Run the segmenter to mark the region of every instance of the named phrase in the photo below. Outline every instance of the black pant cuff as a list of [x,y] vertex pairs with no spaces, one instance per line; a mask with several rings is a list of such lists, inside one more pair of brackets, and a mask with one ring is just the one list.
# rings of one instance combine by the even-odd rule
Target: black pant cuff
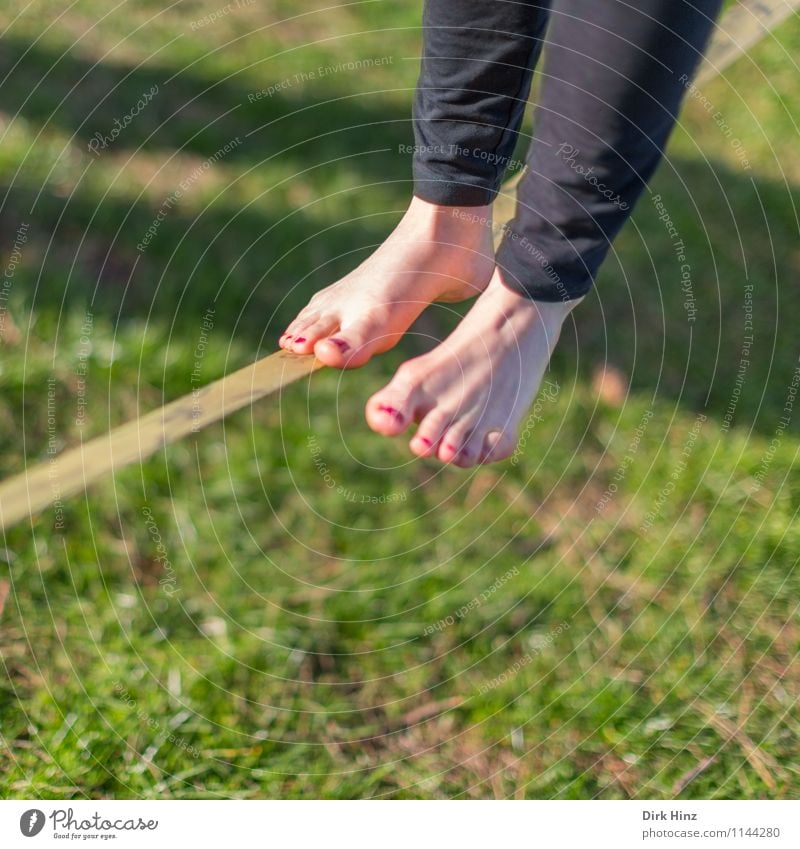
[[593,286],[593,280],[590,274],[578,274],[550,262],[532,246],[530,250],[521,248],[506,236],[496,253],[496,263],[501,273],[501,277],[506,287],[533,300],[554,303],[579,299],[587,294]]
[[497,196],[497,187],[483,185],[475,182],[469,182],[456,177],[450,178],[446,176],[426,173],[415,170],[414,177],[414,195],[430,203],[445,206],[489,206]]

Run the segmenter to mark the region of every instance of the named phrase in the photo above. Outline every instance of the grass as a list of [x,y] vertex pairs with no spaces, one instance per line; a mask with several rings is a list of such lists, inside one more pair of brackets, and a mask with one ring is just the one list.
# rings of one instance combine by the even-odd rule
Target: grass
[[[688,103],[654,185],[685,243],[697,319],[690,322],[672,240],[647,195],[565,338],[552,368],[559,387],[513,462],[466,473],[411,459],[402,444],[372,435],[362,420],[363,403],[405,357],[418,353],[457,321],[459,310],[435,306],[400,348],[356,373],[325,373],[179,444],[6,534],[1,554],[0,794],[8,798],[499,797],[532,798],[797,798],[800,751],[798,410],[781,421],[797,365],[798,198],[796,57],[800,28],[790,21],[703,91],[742,143],[738,149],[697,101]],[[310,294],[364,257],[400,216],[409,192],[410,101],[416,74],[419,34],[416,4],[367,1],[318,12],[285,2],[251,4],[200,24],[224,6],[211,0],[105,6],[95,0],[15,2],[0,9],[2,102],[0,164],[3,265],[14,264],[2,329],[0,471],[4,476],[67,446],[191,390],[195,366],[204,383],[273,349],[281,328]],[[87,149],[155,85],[159,93],[97,157]],[[166,202],[188,180],[143,252],[136,248]],[[195,357],[208,309],[215,310],[203,357]],[[354,59],[383,59],[365,73],[338,67]],[[620,382],[621,393],[597,387],[603,366]],[[749,364],[740,376],[742,341],[751,334]],[[12,252],[20,223],[29,227],[15,259]]]

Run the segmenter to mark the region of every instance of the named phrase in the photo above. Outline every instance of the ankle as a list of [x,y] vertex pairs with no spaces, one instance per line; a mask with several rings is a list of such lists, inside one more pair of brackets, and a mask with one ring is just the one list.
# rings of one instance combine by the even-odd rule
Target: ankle
[[492,239],[492,206],[475,207],[445,206],[435,205],[414,195],[404,218],[433,239],[438,239],[461,245],[478,245]]
[[526,310],[538,312],[540,315],[563,322],[572,310],[584,300],[585,296],[572,299],[552,301],[537,300],[526,294],[522,293],[511,287],[505,281],[501,269],[496,266],[490,287],[509,311]]
[[500,269],[496,267],[486,295],[493,299],[498,316],[504,316],[503,321],[521,328],[526,325],[543,327],[548,331],[557,333],[570,313],[584,298],[551,302],[534,300],[527,295],[521,294],[504,283]]

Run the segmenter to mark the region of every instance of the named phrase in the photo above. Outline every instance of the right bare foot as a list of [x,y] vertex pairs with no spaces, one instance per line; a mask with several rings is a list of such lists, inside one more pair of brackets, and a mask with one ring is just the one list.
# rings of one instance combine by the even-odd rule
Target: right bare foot
[[393,347],[423,310],[434,301],[460,301],[479,295],[487,286],[494,270],[494,252],[491,229],[491,207],[440,207],[415,197],[402,220],[380,248],[355,270],[339,281],[314,295],[308,305],[289,326],[279,342],[281,348],[300,354],[313,354],[326,365],[341,368],[361,367],[375,354]]

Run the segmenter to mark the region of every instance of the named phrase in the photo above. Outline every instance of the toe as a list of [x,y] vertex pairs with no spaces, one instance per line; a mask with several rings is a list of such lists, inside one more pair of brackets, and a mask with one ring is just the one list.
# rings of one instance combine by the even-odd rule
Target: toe
[[329,366],[340,368],[353,368],[362,366],[376,353],[386,350],[394,345],[400,337],[401,333],[387,333],[388,315],[375,313],[345,328],[342,328],[332,336],[321,340],[314,346],[314,352],[319,360]]
[[412,438],[409,446],[413,453],[421,457],[433,456],[437,453],[442,438],[452,422],[452,415],[440,409],[434,409],[423,418],[416,432]]
[[463,441],[458,453],[452,463],[462,468],[470,468],[478,465],[481,461],[482,451],[485,439],[485,431],[481,428],[476,428],[467,434]]
[[457,465],[473,465],[477,459],[477,455],[471,452],[469,446],[471,441],[472,431],[470,424],[462,420],[449,428],[443,437],[438,449],[437,456],[442,462]]
[[280,347],[290,350],[294,350],[293,345],[298,336],[302,337],[305,329],[313,324],[319,317],[318,313],[304,310],[289,325],[279,340]]
[[329,366],[337,368],[357,367],[365,363],[354,359],[355,352],[352,344],[341,331],[333,335],[320,340],[314,345],[314,353],[319,360]]
[[370,398],[366,407],[366,416],[368,424],[374,431],[387,436],[395,436],[404,432],[423,412],[420,408],[419,392],[417,388],[404,383],[395,377],[392,382]]
[[501,431],[492,431],[485,436],[480,456],[480,463],[487,463],[497,462],[507,458],[513,454],[516,444],[515,440],[505,432]]
[[298,330],[289,343],[291,350],[299,354],[309,354],[313,352],[317,342],[334,332],[338,328],[339,322],[337,316],[329,315],[318,319],[310,324]]

